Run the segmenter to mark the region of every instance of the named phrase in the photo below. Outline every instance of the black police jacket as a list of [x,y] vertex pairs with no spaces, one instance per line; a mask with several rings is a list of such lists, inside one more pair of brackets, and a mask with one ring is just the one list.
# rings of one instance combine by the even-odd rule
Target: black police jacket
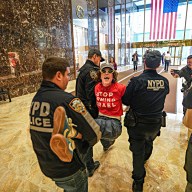
[[187,92],[183,99],[183,102],[182,103],[184,107],[188,109],[192,109],[192,83],[191,86]]
[[132,109],[138,116],[143,117],[153,118],[154,117],[161,118],[163,107],[164,109],[164,104],[166,96],[169,92],[169,83],[167,79],[156,72],[156,70],[145,70],[142,74],[136,77],[133,77],[130,81],[126,89],[124,96],[122,97],[122,101],[124,105],[130,106]]
[[96,105],[96,99],[94,91],[95,86],[97,83],[96,79],[97,75],[97,71],[100,69],[99,66],[95,65],[91,60],[87,60],[85,64],[80,68],[76,83],[76,96],[80,98],[84,104],[87,109],[93,117],[93,118],[97,118],[98,114],[98,109]]
[[[86,168],[80,159],[79,151],[83,151],[86,152],[88,147],[94,145],[99,140],[101,135],[99,127],[89,113],[85,110],[81,111],[77,105],[80,101],[83,107],[82,101],[71,94],[66,92],[61,89],[55,84],[51,82],[47,81],[43,81],[40,88],[37,92],[32,101],[30,112],[30,131],[33,147],[35,152],[38,159],[39,164],[42,171],[47,177],[54,178],[60,178],[68,176],[73,174],[81,168]],[[50,141],[53,128],[53,117],[55,109],[59,106],[63,106],[65,109],[68,118],[72,118],[72,123],[76,125],[75,129],[82,134],[83,138],[82,140],[74,139],[75,141],[76,149],[75,149],[72,161],[68,163],[61,161],[52,151],[50,147]]]
[[179,72],[179,76],[181,77],[184,77],[187,82],[187,83],[191,83],[192,81],[192,69],[191,69],[187,66],[183,67]]

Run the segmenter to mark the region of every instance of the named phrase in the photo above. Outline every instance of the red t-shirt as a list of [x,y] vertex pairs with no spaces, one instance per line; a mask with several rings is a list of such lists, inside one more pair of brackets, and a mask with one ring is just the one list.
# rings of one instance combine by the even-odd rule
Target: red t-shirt
[[112,116],[120,116],[123,114],[122,103],[121,99],[125,91],[126,87],[125,85],[117,83],[112,83],[112,85],[105,87],[100,83],[99,83],[95,86],[95,90],[96,100],[97,106],[99,110],[99,112],[105,115]]

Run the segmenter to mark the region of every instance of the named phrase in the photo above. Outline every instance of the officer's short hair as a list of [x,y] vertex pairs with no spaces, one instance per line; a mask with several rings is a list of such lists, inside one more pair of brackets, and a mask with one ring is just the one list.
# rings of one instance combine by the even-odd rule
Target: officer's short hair
[[154,51],[148,51],[150,52],[146,54],[145,61],[147,67],[153,69],[157,69],[155,68],[159,67],[161,60],[162,57],[160,52],[156,50],[152,50]]
[[88,56],[89,59],[93,57],[95,53],[97,56],[103,57],[102,56],[102,55],[100,51],[101,50],[95,49],[91,49],[90,51],[89,49]]
[[64,74],[67,68],[68,67],[70,66],[68,61],[67,60],[63,58],[57,57],[52,56],[52,57],[47,58],[43,63],[42,68],[42,73],[43,79],[51,79],[49,80],[53,79],[53,78],[58,71],[59,71],[63,74]]
[[190,55],[186,58],[188,59],[192,59],[192,55]]

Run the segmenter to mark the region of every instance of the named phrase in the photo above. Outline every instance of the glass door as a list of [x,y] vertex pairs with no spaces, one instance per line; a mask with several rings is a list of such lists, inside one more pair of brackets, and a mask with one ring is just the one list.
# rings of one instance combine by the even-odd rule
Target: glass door
[[171,65],[173,66],[177,66],[181,65],[181,47],[177,47],[175,46],[173,47],[169,47],[169,50],[172,58],[171,61]]
[[73,25],[74,37],[74,43],[75,55],[76,69],[78,73],[79,68],[81,68],[83,64],[84,64],[86,60],[88,55],[88,51],[87,49],[88,45],[87,36],[87,29],[79,26]]

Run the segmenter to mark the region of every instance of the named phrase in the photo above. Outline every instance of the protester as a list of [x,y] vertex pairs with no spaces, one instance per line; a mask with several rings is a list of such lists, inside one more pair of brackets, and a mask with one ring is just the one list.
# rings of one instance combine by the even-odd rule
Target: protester
[[99,83],[95,86],[95,92],[97,104],[97,106],[99,110],[99,115],[96,121],[100,126],[101,131],[102,133],[102,137],[101,141],[103,148],[104,151],[107,151],[110,147],[121,134],[122,130],[121,120],[121,116],[123,113],[122,105],[122,101],[121,99],[124,93],[126,88],[125,85],[117,83],[117,73],[114,69],[114,67],[112,64],[102,63],[98,75],[98,79]]
[[[84,104],[86,108],[92,116],[93,118],[97,118],[98,116],[98,109],[96,105],[96,98],[94,92],[95,85],[97,84],[96,77],[97,79],[97,73],[100,69],[100,63],[103,59],[100,51],[96,49],[91,49],[88,53],[88,58],[86,62],[79,70],[79,74],[76,81],[76,96],[80,98]],[[87,165],[88,175],[91,177],[96,169],[100,166],[99,160],[94,162],[93,157],[93,148],[90,148],[87,156],[87,160],[86,167]]]
[[150,158],[153,148],[153,142],[158,135],[159,137],[161,128],[162,118],[162,113],[166,96],[169,92],[169,84],[168,80],[164,77],[158,74],[156,70],[159,66],[161,62],[161,52],[154,50],[146,54],[145,59],[144,67],[144,71],[141,75],[132,78],[126,89],[125,93],[122,99],[123,104],[130,106],[129,112],[126,112],[124,124],[127,128],[128,134],[129,135],[130,149],[133,155],[133,168],[132,177],[134,181],[132,187],[134,192],[142,192],[144,180],[146,173],[144,165],[146,161]]
[[97,143],[101,136],[101,133],[98,125],[87,111],[85,107],[79,98],[75,97],[71,94],[64,91],[66,88],[69,80],[70,70],[69,64],[66,59],[57,57],[49,57],[43,62],[42,71],[43,80],[39,89],[33,99],[31,104],[30,115],[30,131],[33,148],[35,152],[42,172],[56,183],[56,185],[64,189],[65,192],[88,192],[88,179],[84,162],[84,158],[86,157],[86,153],[89,147]]

